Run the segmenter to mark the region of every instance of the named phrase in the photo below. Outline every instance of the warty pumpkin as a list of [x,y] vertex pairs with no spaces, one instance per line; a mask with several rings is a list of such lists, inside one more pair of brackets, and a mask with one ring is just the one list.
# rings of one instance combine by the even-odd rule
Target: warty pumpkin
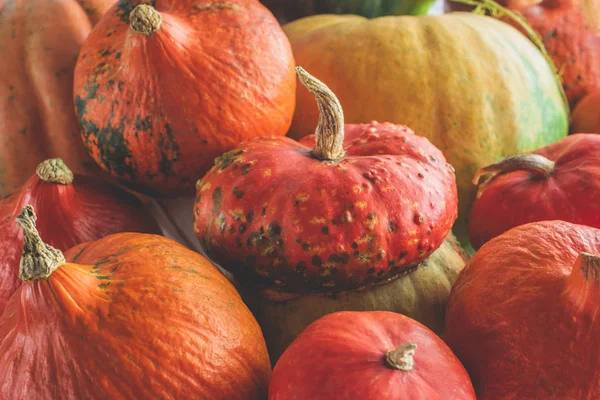
[[24,230],[25,242],[20,270],[23,285],[12,295],[0,320],[0,397],[8,399],[94,399],[141,398],[233,400],[265,399],[271,367],[260,328],[229,281],[204,257],[167,238],[155,235],[128,233],[115,234],[91,243],[84,243],[63,253],[43,243],[35,227],[35,215],[31,206],[26,206],[16,219]]
[[256,0],[231,0],[225,3],[208,0],[120,0],[104,16],[83,45],[75,70],[74,96],[77,114],[84,141],[96,162],[104,169],[133,187],[150,194],[174,197],[185,194],[193,194],[195,181],[209,170],[215,158],[245,140],[264,135],[285,135],[290,125],[295,103],[295,88],[294,61],[289,42],[273,15]]
[[316,136],[299,143],[289,138],[260,138],[244,143],[218,159],[213,167],[198,183],[194,211],[195,232],[208,256],[234,273],[237,279],[273,283],[290,292],[325,291],[329,292],[352,289],[391,278],[424,260],[440,246],[451,228],[457,214],[457,196],[453,170],[439,150],[426,139],[416,135],[406,126],[374,123],[357,125],[344,125],[343,112],[334,94],[321,82],[299,67],[298,77],[318,99],[321,114]]
[[517,227],[489,241],[475,255],[461,273],[451,293],[447,312],[444,339],[462,362],[471,376],[479,400],[533,399],[557,400],[576,399],[592,400],[600,398],[599,334],[598,319],[600,287],[600,230],[562,221],[542,221]]
[[111,184],[97,178],[74,175],[61,159],[49,159],[39,164],[35,173],[23,186],[8,197],[0,201],[0,316],[6,303],[21,284],[18,274],[23,242],[22,231],[14,219],[25,205],[31,205],[41,213],[38,223],[38,229],[49,244],[63,251],[80,243],[92,241],[117,232],[160,233],[160,229],[150,213],[144,210],[142,202],[135,196]]
[[272,363],[276,362],[284,351],[308,325],[325,315],[340,311],[387,311],[399,313],[411,317],[436,333],[441,335],[443,331],[445,314],[449,293],[459,273],[465,267],[468,257],[451,234],[438,249],[424,261],[399,276],[384,282],[353,290],[331,293],[288,293],[273,286],[239,285],[239,289],[245,302],[253,312],[263,331]]
[[479,185],[478,195],[471,211],[469,226],[469,236],[471,243],[476,249],[491,239],[518,225],[545,220],[561,220],[600,228],[600,134],[575,134],[528,154],[514,156],[480,169],[475,176],[474,183]]
[[[455,168],[459,197],[459,216],[455,231],[461,243],[466,244],[466,224],[475,193],[471,180],[477,169],[505,157],[536,149],[564,137],[568,131],[568,111],[557,79],[543,56],[528,39],[511,26],[492,18],[466,13],[453,13],[440,16],[407,16],[367,19],[356,16],[319,15],[300,19],[285,26],[297,62],[330,87],[340,100],[347,122],[354,123],[375,120],[406,124],[417,134],[429,138],[434,145],[441,149],[450,164]],[[296,112],[289,136],[296,138],[312,133],[318,117],[317,107],[313,98],[303,87],[298,87]]]
[[442,340],[420,323],[400,314],[385,312],[340,312],[325,316],[312,324],[295,340],[276,365],[269,387],[269,400],[289,400],[293,399],[328,400],[332,399],[347,400],[407,400],[412,399],[475,400],[475,394],[469,377],[462,364]]
[[564,89],[572,109],[584,96],[594,90],[600,89],[600,1],[596,0],[497,0],[500,5],[507,7],[509,11],[499,9],[496,3],[488,0],[446,0],[447,9],[461,11],[469,9],[473,4],[498,14],[499,18],[526,33],[526,31],[519,20],[523,19],[537,34],[535,40],[541,41],[556,65],[561,74]]
[[61,157],[78,173],[98,174],[100,170],[89,156],[81,141],[79,127],[73,111],[72,91],[73,87],[73,72],[80,47],[94,25],[106,10],[113,4],[113,0],[0,0],[0,53],[3,57],[0,68],[0,198],[22,185],[29,177],[32,170],[43,160],[54,157]]
[[593,133],[600,134],[600,89],[598,89],[585,96],[577,105],[573,110],[571,117],[571,131],[574,133]]

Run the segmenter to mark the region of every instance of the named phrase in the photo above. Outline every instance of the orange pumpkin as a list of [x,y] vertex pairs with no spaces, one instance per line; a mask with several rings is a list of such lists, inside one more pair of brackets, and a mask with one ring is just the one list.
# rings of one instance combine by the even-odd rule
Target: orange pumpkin
[[75,247],[64,253],[43,243],[36,229],[33,207],[27,205],[16,219],[24,229],[25,242],[20,272],[23,284],[11,297],[0,320],[0,399],[175,399],[248,400],[265,398],[271,368],[265,344],[259,326],[230,282],[202,256],[165,237],[135,233],[121,233]]
[[115,0],[15,0],[0,0],[0,53],[3,57],[0,68],[0,196],[4,196],[23,184],[41,161],[49,158],[60,157],[77,173],[96,173],[100,171],[89,156],[81,141],[72,98],[73,70],[80,47],[94,25]]
[[582,99],[573,110],[571,117],[571,131],[574,133],[596,133],[600,134],[600,88],[597,90],[592,92]]

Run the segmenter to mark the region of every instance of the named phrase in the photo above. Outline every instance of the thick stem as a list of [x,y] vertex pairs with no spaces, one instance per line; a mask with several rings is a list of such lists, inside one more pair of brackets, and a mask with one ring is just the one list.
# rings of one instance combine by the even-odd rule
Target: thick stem
[[58,158],[46,160],[39,164],[36,170],[36,173],[40,179],[46,182],[67,185],[71,184],[73,181],[73,174],[71,170],[66,166],[62,159]]
[[408,342],[402,344],[395,349],[386,352],[386,363],[392,368],[404,371],[411,371],[414,366],[414,361],[413,357],[415,353],[417,348],[417,344],[413,342]]
[[500,175],[509,173],[515,171],[528,171],[534,178],[541,179],[546,178],[552,174],[555,166],[555,162],[537,154],[523,154],[507,158],[499,162],[482,168],[477,171],[473,179],[472,184],[479,185],[478,198],[483,193],[489,184]]
[[296,67],[297,74],[301,83],[315,96],[319,111],[319,121],[316,130],[316,144],[312,152],[313,156],[323,161],[341,161],[345,156],[345,152],[343,147],[344,135],[344,117],[341,105],[334,93],[322,82],[317,79],[300,67]]
[[159,30],[162,24],[162,16],[154,7],[144,4],[140,4],[133,9],[129,15],[131,27],[134,31],[148,36]]
[[565,293],[569,302],[573,305],[578,312],[583,312],[593,316],[600,307],[600,256],[587,253],[581,253],[576,260],[570,275],[567,279]]
[[46,279],[56,270],[62,265],[67,263],[62,252],[48,245],[43,242],[36,227],[36,215],[33,206],[27,204],[16,218],[16,222],[23,228],[24,239],[24,243],[20,265],[20,279],[25,282]]

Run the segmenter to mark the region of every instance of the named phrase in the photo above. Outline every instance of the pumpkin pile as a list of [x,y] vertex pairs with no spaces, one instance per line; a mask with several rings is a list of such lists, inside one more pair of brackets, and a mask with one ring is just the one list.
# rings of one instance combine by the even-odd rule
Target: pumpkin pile
[[540,400],[600,399],[599,332],[596,326],[600,277],[600,2],[591,0],[448,0],[449,8],[469,11],[425,16],[433,0],[16,0],[0,0],[0,259],[0,399],[143,399],[272,400],[347,399]]

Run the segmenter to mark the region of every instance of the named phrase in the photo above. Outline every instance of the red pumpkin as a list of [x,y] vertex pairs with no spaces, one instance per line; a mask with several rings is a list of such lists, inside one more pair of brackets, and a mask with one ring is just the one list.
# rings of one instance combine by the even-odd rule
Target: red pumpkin
[[309,137],[300,143],[288,138],[265,138],[248,142],[219,158],[211,171],[198,183],[195,207],[195,232],[207,254],[222,265],[231,269],[241,280],[259,278],[283,287],[287,292],[308,291],[336,291],[354,288],[387,279],[406,271],[426,258],[441,245],[457,216],[457,191],[453,170],[440,151],[426,139],[416,135],[405,126],[376,123],[344,126],[342,109],[333,93],[321,82],[299,68],[299,78],[316,97],[321,111],[316,137]]
[[155,235],[128,233],[117,234],[72,248],[64,254],[42,242],[35,228],[35,215],[30,205],[16,218],[24,230],[25,242],[20,272],[24,284],[12,295],[0,320],[0,399],[155,399],[259,400],[266,396],[270,365],[260,328],[229,281],[205,258],[169,239]]
[[475,395],[469,376],[458,359],[439,337],[420,323],[400,314],[382,312],[340,312],[327,315],[308,326],[284,353],[275,367],[269,387],[269,400],[309,399],[314,400],[347,399],[376,400],[380,399],[397,400],[419,399],[460,400],[475,400]]
[[470,243],[477,249],[491,239],[514,227],[531,222],[546,220],[561,220],[600,228],[600,135],[588,134],[575,134],[531,153],[508,158],[500,162],[480,169],[474,179],[474,183],[479,183],[487,176],[491,176],[480,184],[477,198],[472,208],[468,226]]
[[134,232],[159,233],[160,229],[151,215],[143,209],[143,203],[133,195],[113,185],[92,177],[75,176],[59,158],[43,161],[38,167],[36,173],[27,181],[25,185],[10,196],[0,201],[0,315],[9,297],[21,284],[18,278],[19,262],[23,245],[23,235],[14,218],[25,205],[31,204],[41,213],[38,229],[49,244],[61,250],[65,250],[80,243],[95,240],[113,233],[129,231]]
[[589,94],[581,100],[573,110],[571,117],[571,128],[572,132],[583,132],[600,134],[600,88]]
[[545,221],[519,226],[490,241],[478,251],[460,275],[451,293],[446,318],[444,338],[470,373],[479,400],[533,399],[556,400],[579,399],[593,400],[600,398],[600,366],[598,362],[600,326],[596,324],[600,303],[600,230],[562,221]]
[[[532,29],[538,33],[542,42],[561,74],[564,88],[571,107],[575,106],[580,99],[592,91],[600,88],[600,3],[596,0],[497,0],[498,3],[523,16]],[[450,11],[462,11],[468,9],[459,1],[447,0],[446,3]],[[512,18],[506,17],[503,20],[526,33],[522,26]],[[475,4],[483,4],[492,9],[496,9],[493,5],[489,6],[490,2],[479,0],[475,0]]]
[[33,169],[44,159],[61,156],[77,173],[95,173],[102,172],[89,156],[81,141],[79,127],[73,111],[73,72],[80,47],[94,25],[115,0],[0,0],[0,53],[3,57],[0,68],[0,196],[4,196],[24,184]]
[[195,181],[210,169],[215,158],[245,140],[267,134],[284,136],[290,126],[295,104],[294,60],[289,42],[274,16],[256,0],[231,0],[227,2],[215,2],[211,0],[121,0],[107,12],[83,45],[76,67],[74,91],[76,109],[84,141],[96,162],[113,175],[144,191],[165,196],[192,193]]

